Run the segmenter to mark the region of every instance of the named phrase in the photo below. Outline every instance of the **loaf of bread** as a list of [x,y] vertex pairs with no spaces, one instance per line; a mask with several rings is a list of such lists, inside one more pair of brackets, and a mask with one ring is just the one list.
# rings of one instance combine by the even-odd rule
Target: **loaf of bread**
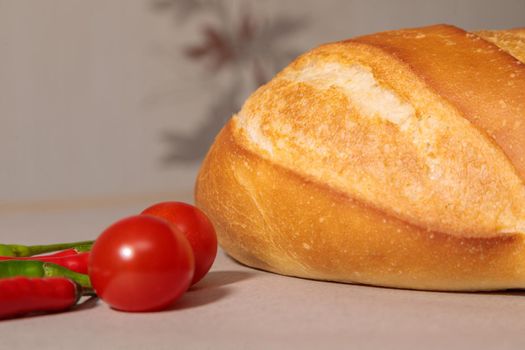
[[245,265],[281,274],[306,278],[412,289],[469,291],[525,288],[525,30],[467,32],[454,26],[437,25],[428,27],[384,32],[320,46],[299,57],[272,80],[252,94],[238,114],[234,115],[217,137],[202,165],[196,184],[196,202],[215,223],[221,246],[232,257]]

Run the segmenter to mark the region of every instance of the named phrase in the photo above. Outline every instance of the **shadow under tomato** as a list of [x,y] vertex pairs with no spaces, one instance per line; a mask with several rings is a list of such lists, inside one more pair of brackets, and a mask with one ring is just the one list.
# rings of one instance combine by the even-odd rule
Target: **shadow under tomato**
[[90,296],[85,300],[76,305],[71,311],[73,312],[85,310],[90,309],[96,307],[99,299],[97,296]]
[[234,271],[226,270],[224,271],[211,271],[200,281],[196,284],[190,288],[188,292],[195,292],[204,289],[211,288],[215,288],[239,282],[251,278],[256,274],[254,272],[242,271]]
[[229,285],[245,280],[254,276],[256,273],[241,271],[211,271],[202,280],[192,287],[171,307],[164,311],[170,311],[188,309],[206,305],[217,301],[227,296],[233,292],[233,288]]

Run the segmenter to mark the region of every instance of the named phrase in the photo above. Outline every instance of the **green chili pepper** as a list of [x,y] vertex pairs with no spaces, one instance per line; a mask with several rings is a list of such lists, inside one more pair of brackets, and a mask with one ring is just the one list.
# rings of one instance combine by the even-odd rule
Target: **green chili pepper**
[[82,241],[80,242],[66,243],[62,243],[46,245],[34,245],[30,246],[13,244],[0,244],[0,256],[21,257],[25,257],[71,248],[77,248],[89,250],[94,241]]
[[75,272],[64,267],[53,263],[46,263],[48,262],[42,264],[45,276],[46,277],[64,277],[68,278],[72,280],[84,288],[92,288],[92,286],[88,275]]
[[8,261],[0,261],[0,278],[7,278],[20,276],[31,277],[65,277],[70,279],[77,283],[84,288],[92,288],[88,275],[78,273],[56,264],[30,260],[10,260]]
[[11,260],[9,261],[0,261],[0,278],[5,278],[21,276],[30,277],[45,277],[45,272],[43,268],[43,263],[40,261],[25,261]]

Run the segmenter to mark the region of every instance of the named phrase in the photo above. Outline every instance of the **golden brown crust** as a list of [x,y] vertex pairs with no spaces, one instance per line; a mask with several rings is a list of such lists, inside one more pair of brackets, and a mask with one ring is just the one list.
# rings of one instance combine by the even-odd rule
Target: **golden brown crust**
[[223,130],[207,156],[197,180],[196,201],[210,216],[217,227],[220,243],[231,256],[248,265],[284,274],[310,278],[408,288],[446,290],[483,290],[525,287],[525,159],[525,67],[520,61],[494,45],[499,39],[490,40],[450,26],[435,26],[418,29],[388,32],[321,46],[301,56],[266,85],[257,90]]
[[411,67],[427,84],[431,88],[461,111],[463,116],[492,138],[504,151],[511,160],[523,179],[525,175],[525,143],[523,139],[525,132],[525,65],[515,58],[502,51],[495,45],[453,26],[441,25],[416,29],[386,32],[358,38],[354,40],[376,46],[399,58]]
[[511,234],[490,238],[460,238],[419,228],[382,213],[328,187],[309,181],[290,171],[279,167],[242,147],[233,139],[231,121],[218,136],[203,165],[196,185],[196,202],[212,219],[216,227],[221,246],[234,258],[246,265],[287,275],[316,279],[359,283],[404,288],[439,290],[489,290],[511,288],[525,288],[525,242],[522,234]]
[[[523,229],[525,225],[525,192],[523,183],[506,155],[491,138],[470,123],[458,109],[434,90],[427,80],[415,71],[413,66],[382,48],[372,45],[349,41],[321,46],[300,57],[268,84],[262,87],[249,98],[236,119],[238,128],[233,132],[246,147],[279,165],[345,193],[363,202],[424,228],[456,235],[485,237]],[[448,75],[440,78],[449,79]]]

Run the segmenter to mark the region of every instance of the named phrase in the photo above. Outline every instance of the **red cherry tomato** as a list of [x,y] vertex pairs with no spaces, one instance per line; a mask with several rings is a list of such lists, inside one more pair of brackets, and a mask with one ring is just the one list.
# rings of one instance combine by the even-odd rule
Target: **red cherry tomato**
[[92,284],[98,296],[113,308],[124,311],[151,311],[160,310],[169,306],[187,290],[190,285],[194,271],[194,257],[190,246],[186,238],[165,221],[149,215],[137,215],[120,220],[108,228],[98,237],[91,250],[89,264],[89,273]]
[[162,202],[145,209],[142,213],[162,218],[174,225],[180,231],[186,236],[193,250],[195,261],[195,272],[192,283],[194,284],[203,278],[205,274],[209,271],[215,259],[217,252],[217,237],[213,225],[205,214],[199,209],[194,206],[180,202]]

